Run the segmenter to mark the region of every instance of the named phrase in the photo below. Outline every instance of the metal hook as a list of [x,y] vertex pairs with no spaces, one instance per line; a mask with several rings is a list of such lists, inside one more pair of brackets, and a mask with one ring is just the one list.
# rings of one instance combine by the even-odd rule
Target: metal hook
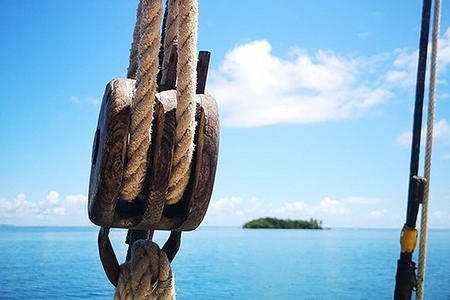
[[109,239],[109,234],[110,228],[101,227],[99,231],[98,238],[98,244],[99,254],[102,264],[104,271],[112,285],[116,287],[118,283],[119,273],[120,269],[119,264]]
[[162,249],[166,254],[170,263],[171,262],[175,257],[180,247],[181,243],[181,231],[171,231],[170,235],[168,239],[165,243]]
[[[107,277],[113,286],[117,287],[120,269],[119,263],[112,247],[109,237],[110,228],[101,227],[98,236],[98,246],[100,259],[104,270]],[[168,239],[165,243],[162,249],[167,255],[169,262],[172,262],[176,255],[180,247],[181,241],[181,231],[172,231]],[[137,230],[129,229],[127,236],[126,243],[130,245],[127,254],[127,262],[130,258],[130,250],[134,242],[139,239],[152,239],[154,231]]]

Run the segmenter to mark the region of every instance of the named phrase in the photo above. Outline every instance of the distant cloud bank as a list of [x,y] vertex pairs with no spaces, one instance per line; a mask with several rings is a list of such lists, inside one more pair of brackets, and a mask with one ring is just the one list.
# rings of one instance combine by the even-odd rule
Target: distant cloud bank
[[[404,210],[396,212],[386,208],[391,201],[373,197],[360,197],[352,196],[337,200],[330,197],[325,197],[320,201],[313,204],[301,201],[286,202],[278,206],[274,206],[273,204],[261,201],[254,197],[247,200],[241,197],[224,197],[211,202],[205,221],[205,225],[230,225],[239,226],[252,219],[263,217],[271,217],[295,219],[307,219],[314,218],[323,221],[325,227],[359,227],[363,223],[365,227],[382,228],[400,228],[404,222]],[[430,220],[430,226],[435,227],[450,228],[450,212],[447,210],[437,210],[430,213],[434,216]]]
[[61,226],[84,225],[90,224],[87,217],[87,196],[80,194],[72,195],[68,195],[62,199],[57,191],[50,191],[45,198],[39,201],[33,201],[27,200],[26,195],[22,193],[17,195],[14,199],[11,200],[0,198],[0,223],[18,225],[50,225]]
[[381,198],[359,197],[352,196],[339,200],[329,197],[325,197],[319,202],[315,204],[299,201],[285,202],[278,206],[263,202],[254,197],[248,200],[238,197],[225,197],[211,202],[209,210],[207,214],[206,223],[216,225],[240,225],[251,219],[262,217],[272,217],[296,219],[304,219],[315,218],[324,221],[325,226],[350,226],[358,224],[357,222],[369,217],[373,219],[383,216],[380,212],[388,212],[383,208],[377,208],[386,202]]
[[[386,208],[390,201],[381,198],[353,196],[343,198],[338,200],[330,197],[324,197],[320,202],[310,203],[302,201],[285,202],[277,206],[270,202],[260,200],[256,197],[245,199],[241,197],[233,196],[212,200],[203,225],[217,225],[221,226],[228,225],[239,226],[252,219],[262,217],[272,217],[296,219],[306,219],[313,218],[325,221],[323,226],[334,227],[356,227],[366,223],[368,227],[396,227],[404,223],[403,212],[394,212]],[[0,224],[6,224],[30,226],[83,226],[90,225],[87,214],[87,197],[81,194],[69,195],[62,197],[55,191],[50,191],[45,198],[39,201],[29,201],[24,194],[19,194],[13,199],[0,198]],[[450,228],[450,211],[445,209],[431,211],[430,227]]]

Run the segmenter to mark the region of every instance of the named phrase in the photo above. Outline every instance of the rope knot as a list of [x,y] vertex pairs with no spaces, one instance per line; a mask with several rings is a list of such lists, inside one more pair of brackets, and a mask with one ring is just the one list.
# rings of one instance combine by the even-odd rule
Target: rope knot
[[132,300],[139,299],[170,300],[175,299],[174,278],[169,261],[165,252],[160,249],[158,245],[150,240],[138,240],[133,245],[131,251],[131,259],[120,266],[119,282],[115,291],[114,300],[123,300],[128,299]]

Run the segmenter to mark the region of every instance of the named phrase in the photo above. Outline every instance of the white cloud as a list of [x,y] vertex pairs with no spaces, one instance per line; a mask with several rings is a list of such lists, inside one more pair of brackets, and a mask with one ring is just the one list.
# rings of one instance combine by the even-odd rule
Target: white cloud
[[214,211],[233,210],[242,202],[242,199],[238,197],[228,197],[230,198],[225,197],[211,203],[210,208],[210,209]]
[[281,207],[274,210],[274,214],[282,216],[288,214],[309,214],[312,212],[313,208],[309,205],[304,202],[298,201],[296,202],[288,202],[284,203]]
[[99,105],[101,102],[102,101],[98,98],[94,97],[87,97],[83,100],[87,103],[91,104],[95,106]]
[[57,225],[61,226],[74,225],[85,225],[89,224],[87,220],[87,197],[84,195],[68,195],[62,201],[58,192],[54,191],[50,191],[47,195],[44,200],[38,201],[33,201],[27,200],[25,194],[18,194],[15,199],[11,200],[0,198],[0,223],[19,225]]
[[66,205],[76,207],[84,207],[87,203],[87,198],[85,195],[79,194],[75,194],[77,195],[70,195],[66,196],[65,201],[66,199]]
[[[446,144],[450,144],[450,125],[445,118],[434,123],[433,130],[433,140],[442,142]],[[401,146],[410,147],[412,138],[412,131],[405,131],[396,138],[397,145]],[[426,133],[427,129],[425,126],[421,131],[421,145],[424,146],[426,141]]]
[[[418,50],[398,49],[366,58],[343,58],[331,51],[320,50],[312,55],[299,48],[293,48],[291,57],[286,59],[273,55],[270,43],[264,39],[238,46],[227,53],[218,70],[213,71],[209,88],[219,102],[221,117],[225,126],[238,127],[252,127],[283,123],[313,123],[356,118],[390,98],[393,90],[403,87],[409,89],[415,84]],[[444,74],[450,65],[450,28],[448,28],[440,38],[439,51],[439,72]],[[362,32],[359,37],[370,36],[369,32]],[[446,83],[442,75],[437,83]],[[445,93],[440,98],[446,98]]]
[[343,199],[343,202],[351,204],[355,204],[372,205],[378,204],[384,201],[382,200],[384,199],[369,197],[363,197],[355,196],[351,196]]
[[450,223],[450,211],[447,209],[441,209],[433,212],[432,217],[429,218],[429,222],[433,225],[432,226],[440,228],[448,228]]
[[80,98],[79,98],[75,96],[72,96],[69,98],[70,102],[75,103],[79,103],[81,102]]
[[406,83],[409,85],[411,81],[410,77],[406,80],[408,76],[408,73],[404,71],[389,71],[386,75],[386,81],[390,82],[391,83],[397,82],[399,81],[404,83],[405,85]]
[[450,215],[448,211],[444,210],[439,210],[435,211],[433,215],[435,215],[433,216],[439,219],[444,218],[450,218]]
[[335,200],[328,197],[324,198],[320,203],[320,207],[319,210],[326,214],[330,214],[337,215],[345,214],[349,211],[345,208],[341,201]]
[[[275,206],[270,203],[262,202],[255,197],[244,199],[240,197],[225,197],[211,202],[203,225],[231,225],[238,226],[252,219],[262,217],[272,217],[296,219],[306,219],[313,218],[324,221],[324,225],[333,227],[340,226],[384,227],[389,226],[393,227],[401,223],[403,215],[397,215],[390,213],[387,209],[375,206],[385,202],[382,198],[371,197],[350,196],[339,200],[328,197],[324,197],[321,201],[314,203],[299,201],[286,202]],[[50,191],[42,201],[29,201],[24,194],[18,194],[12,201],[0,197],[0,223],[19,225],[49,225],[58,226],[89,225],[90,223],[87,217],[87,197],[81,194],[69,195],[61,198],[58,192]],[[434,211],[433,215],[435,216],[433,224],[442,227],[448,227],[450,223],[450,213],[446,209]],[[367,217],[372,218],[368,224]]]
[[441,71],[445,70],[449,65],[450,67],[450,28],[447,28],[447,29],[443,35],[439,40],[439,45],[438,54],[439,60],[438,62],[440,70]]
[[281,123],[311,123],[347,119],[356,117],[390,97],[391,93],[385,89],[360,82],[358,77],[366,63],[355,59],[347,59],[339,57],[331,51],[319,51],[312,56],[300,49],[293,49],[293,59],[283,59],[272,54],[269,42],[262,40],[239,46],[228,53],[218,70],[213,72],[212,81],[209,88],[217,99],[222,113],[222,119],[225,125],[237,127],[247,127],[260,126]]
[[79,98],[81,97],[74,96],[70,96],[69,99],[71,103],[78,104],[84,103],[89,104],[94,106],[98,106],[101,102],[101,99],[96,97],[86,97],[83,99]]
[[26,200],[25,194],[18,194],[13,201],[9,201],[3,198],[0,198],[0,215],[2,218],[12,218],[16,216],[22,217],[30,212],[36,211],[38,207],[37,203],[30,202]]
[[361,32],[357,34],[358,37],[362,39],[364,39],[369,37],[373,34],[370,32]]
[[57,204],[59,201],[59,193],[55,191],[50,191],[48,195],[46,197],[47,202],[51,204]]
[[[386,74],[384,78],[386,83],[398,86],[409,87],[416,85],[416,76],[419,50],[397,49],[392,52],[395,57],[392,67]],[[439,40],[438,59],[438,73],[444,73],[450,65],[450,27],[446,30]],[[442,83],[446,81],[438,77],[438,83]],[[431,53],[431,43],[428,48],[428,53]],[[431,64],[428,60],[428,66]]]
[[418,57],[418,50],[411,51],[407,49],[395,49],[392,54],[395,57],[391,69],[387,71],[384,78],[387,84],[396,86],[409,87],[414,85],[416,80],[416,72]]
[[[360,226],[364,223],[368,216],[377,217],[383,216],[389,218],[392,223],[393,218],[385,209],[372,207],[385,201],[383,199],[372,197],[365,197],[353,196],[351,197],[346,197],[341,200],[334,199],[330,197],[324,197],[321,201],[314,203],[310,203],[299,201],[286,202],[277,206],[259,201],[256,197],[246,200],[240,197],[225,197],[211,202],[210,207],[205,220],[205,225],[240,225],[252,219],[263,217],[272,217],[296,219],[308,219],[312,218],[323,220],[326,226]],[[380,218],[379,223],[375,223],[367,224],[367,226],[378,226],[383,227],[387,226],[385,220]]]
[[285,217],[295,218],[296,216],[300,216],[304,218],[316,217],[320,218],[320,216],[329,215],[343,215],[348,213],[348,210],[345,206],[342,201],[335,200],[329,197],[325,197],[318,205],[313,205],[305,203],[300,201],[296,202],[286,202],[279,208],[272,211],[276,216]]
[[435,138],[443,140],[446,143],[450,143],[450,126],[446,120],[444,119],[442,119],[434,124],[434,136]]
[[256,197],[252,197],[249,201],[245,201],[240,197],[225,197],[215,201],[211,201],[210,206],[208,210],[206,219],[205,223],[215,225],[232,225],[241,224],[246,221],[249,217],[251,218],[255,217],[259,215],[265,215],[269,213],[267,208],[262,206],[260,202]]
[[388,212],[388,210],[386,209],[378,209],[376,210],[370,211],[368,215],[371,217],[381,217],[385,216]]
[[411,144],[412,136],[412,132],[410,131],[405,131],[396,138],[396,141],[397,145],[402,146],[409,147]]

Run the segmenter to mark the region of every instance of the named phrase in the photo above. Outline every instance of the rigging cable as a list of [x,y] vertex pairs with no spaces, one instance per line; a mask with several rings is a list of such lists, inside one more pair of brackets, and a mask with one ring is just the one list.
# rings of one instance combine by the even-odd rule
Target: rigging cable
[[429,194],[432,154],[433,132],[435,108],[436,81],[439,33],[440,22],[441,0],[435,0],[433,22],[432,45],[431,62],[428,109],[427,124],[426,150],[425,159],[424,176],[427,182],[424,189],[424,195],[422,205],[419,250],[418,275],[418,285],[416,295],[416,299],[420,300],[423,299],[426,261],[427,231],[428,212]]
[[401,250],[400,257],[397,262],[397,267],[394,297],[395,300],[410,300],[413,291],[417,285],[415,271],[416,265],[412,258],[417,239],[416,221],[420,203],[422,202],[424,185],[426,185],[426,180],[418,176],[420,149],[420,145],[422,121],[425,80],[430,20],[431,0],[423,0],[421,27],[418,60],[417,79],[415,95],[415,105],[414,110],[410,168],[406,221],[401,232],[400,245],[401,243]]

